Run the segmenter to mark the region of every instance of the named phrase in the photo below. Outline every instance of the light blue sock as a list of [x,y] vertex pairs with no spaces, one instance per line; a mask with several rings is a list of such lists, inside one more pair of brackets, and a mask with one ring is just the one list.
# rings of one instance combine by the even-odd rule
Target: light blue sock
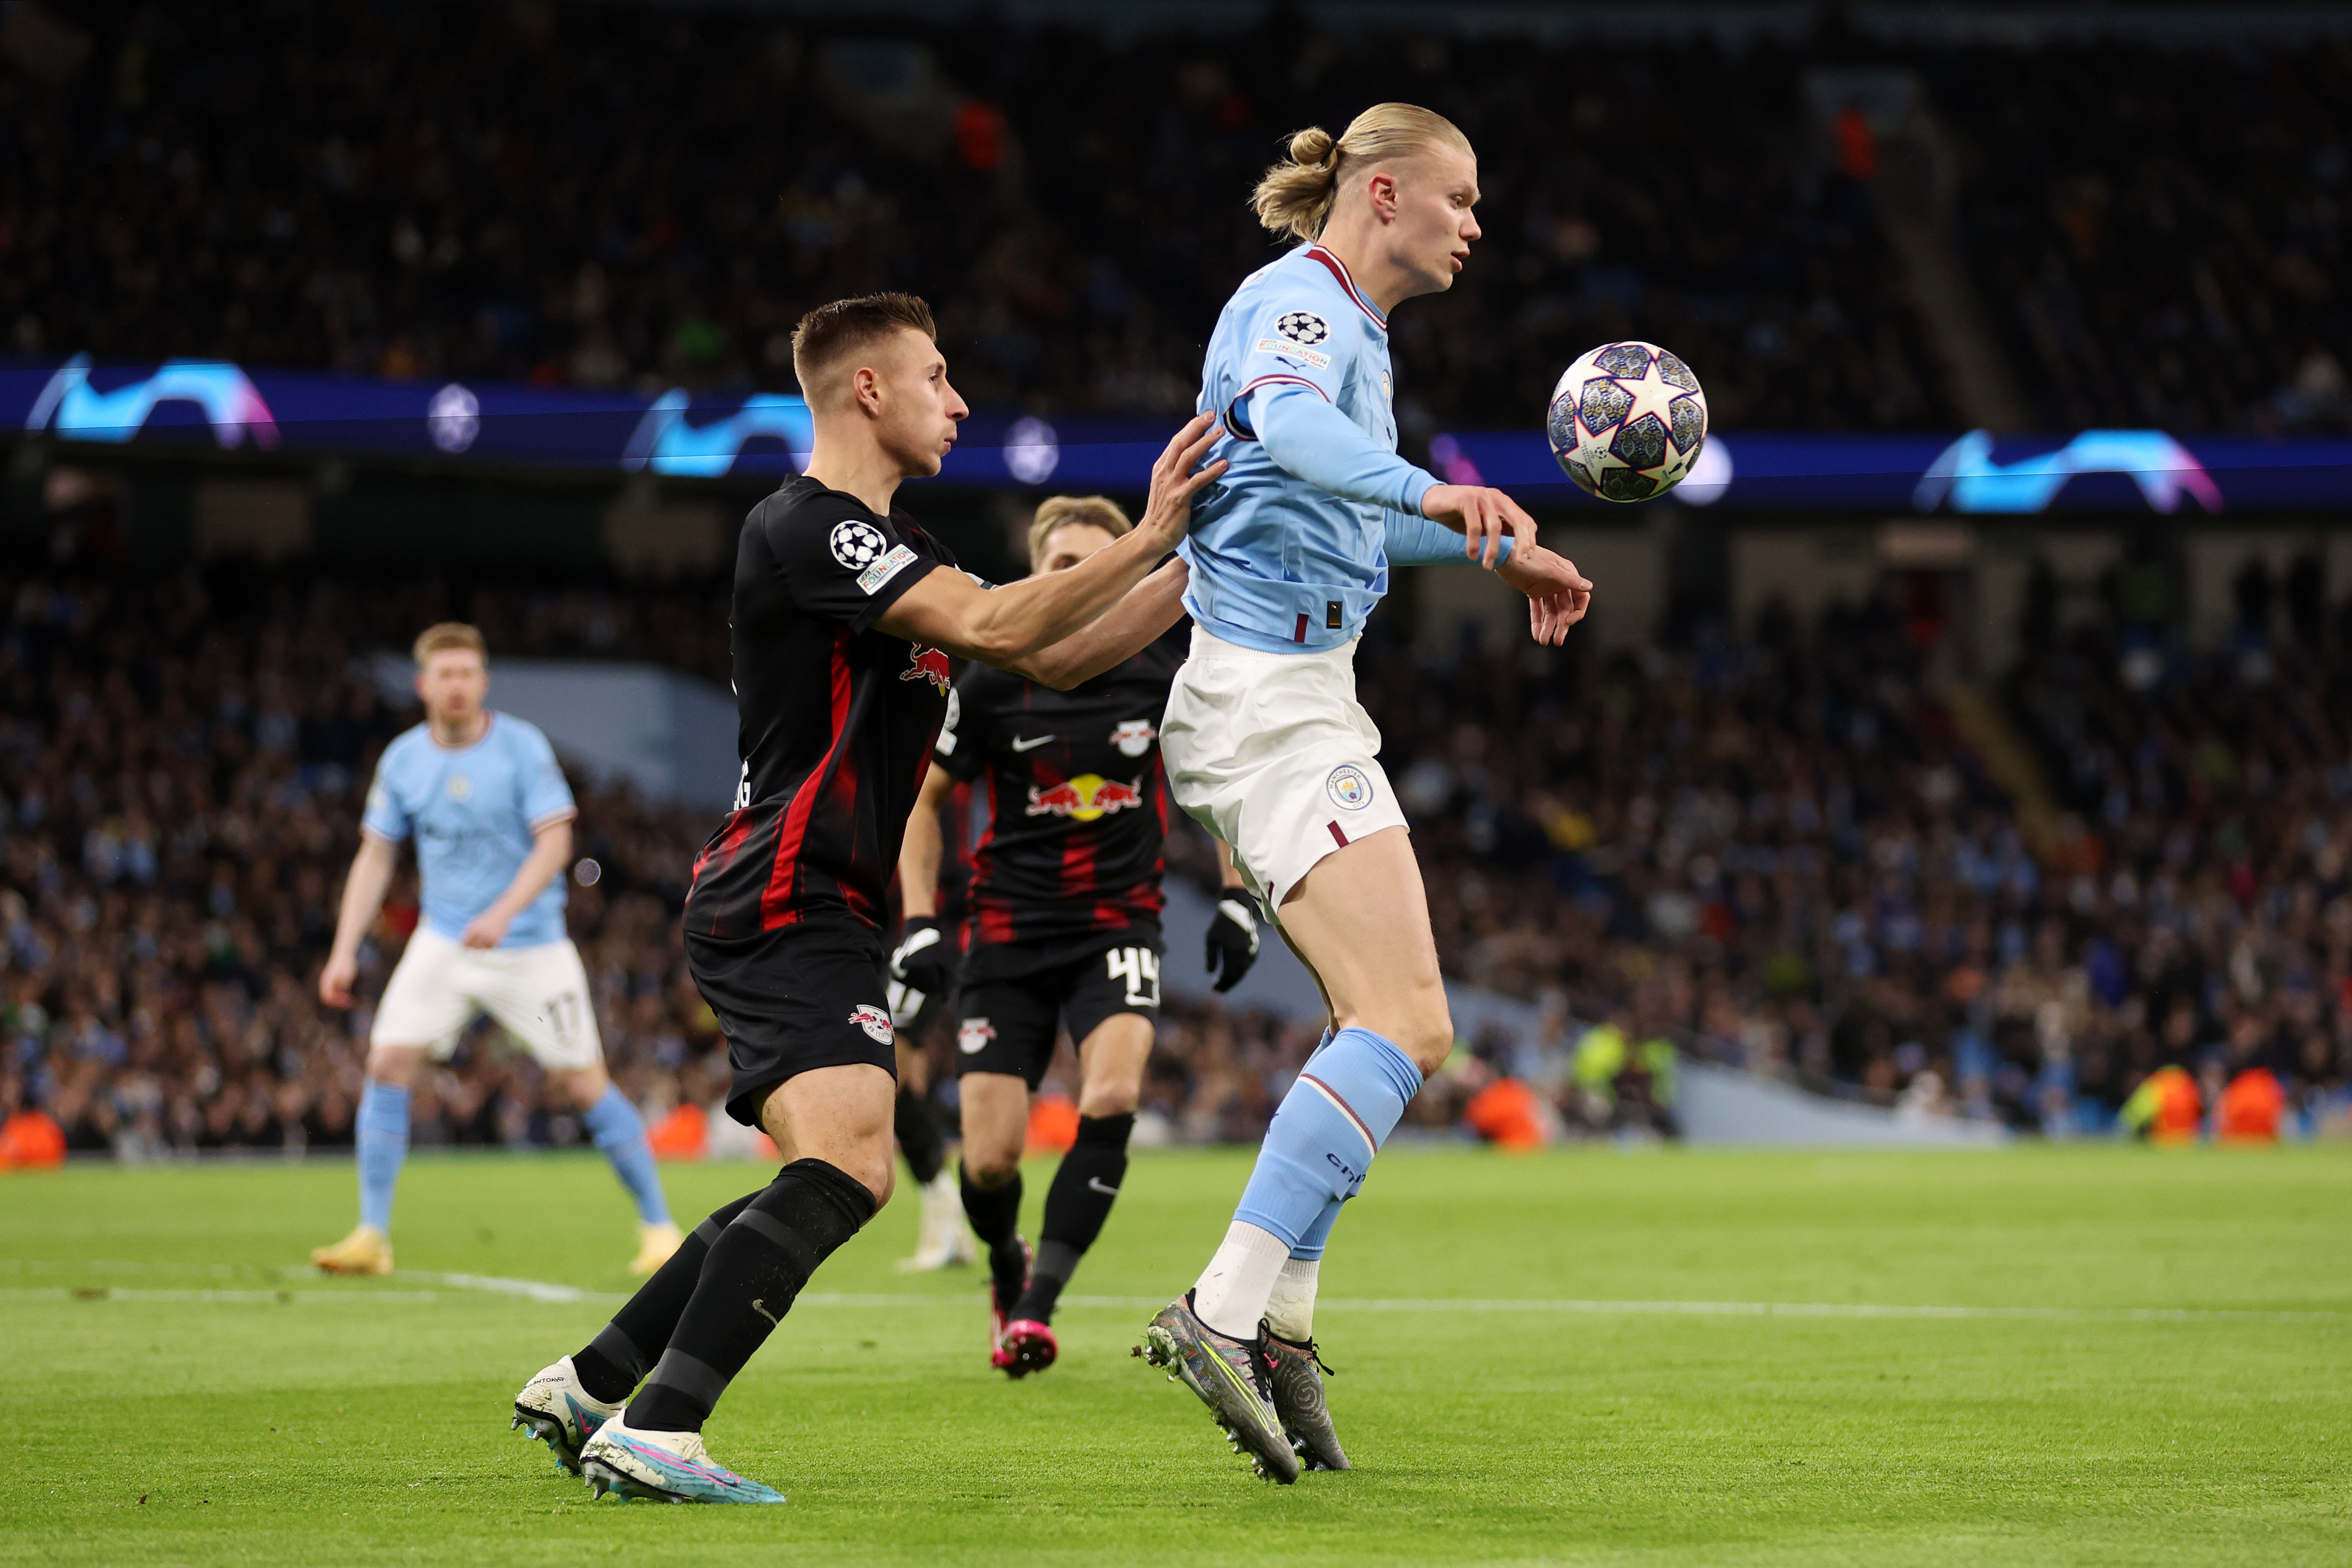
[[1297,1241],[1292,1245],[1289,1255],[1292,1259],[1306,1261],[1319,1260],[1326,1249],[1329,1235],[1346,1198],[1335,1197],[1328,1202],[1318,1215],[1301,1234]]
[[[1346,1198],[1335,1197],[1328,1202],[1291,1249],[1290,1257],[1304,1261],[1318,1261],[1326,1250],[1328,1237]],[[1307,1070],[1314,1071],[1316,1060],[1335,1037],[1335,1028],[1328,1023],[1316,1049],[1310,1055]]]
[[1359,1190],[1370,1164],[1423,1082],[1419,1070],[1393,1043],[1367,1029],[1352,1027],[1340,1030],[1314,1055],[1283,1101],[1270,1126],[1234,1218],[1273,1233],[1293,1249],[1293,1256],[1319,1256],[1340,1203]]
[[583,1113],[583,1119],[598,1148],[605,1154],[618,1176],[635,1200],[641,1222],[647,1224],[668,1223],[670,1217],[642,1116],[615,1085],[609,1084],[602,1099]]
[[355,1124],[358,1169],[361,1177],[361,1223],[387,1233],[394,1193],[408,1146],[410,1090],[370,1078],[365,1083]]

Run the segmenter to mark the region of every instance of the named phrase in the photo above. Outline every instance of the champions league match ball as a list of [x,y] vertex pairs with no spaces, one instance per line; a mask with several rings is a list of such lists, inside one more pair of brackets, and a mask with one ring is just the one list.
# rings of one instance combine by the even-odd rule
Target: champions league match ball
[[1624,341],[1598,347],[1572,362],[1555,386],[1547,420],[1548,443],[1561,467],[1582,489],[1606,501],[1630,503],[1655,498],[1680,482],[1696,461],[1708,432],[1707,404],[1697,378],[1678,357],[1648,342]]

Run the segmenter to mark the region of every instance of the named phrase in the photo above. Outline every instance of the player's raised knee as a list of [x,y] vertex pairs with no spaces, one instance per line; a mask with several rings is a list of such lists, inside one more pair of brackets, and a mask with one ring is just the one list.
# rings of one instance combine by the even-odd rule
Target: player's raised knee
[[1442,1066],[1452,1051],[1455,1035],[1441,988],[1435,998],[1414,1009],[1392,1040],[1413,1062],[1425,1078]]
[[840,1166],[846,1174],[865,1186],[872,1196],[877,1211],[887,1204],[895,1189],[896,1171],[889,1146],[886,1145],[878,1155],[872,1157],[856,1157]]

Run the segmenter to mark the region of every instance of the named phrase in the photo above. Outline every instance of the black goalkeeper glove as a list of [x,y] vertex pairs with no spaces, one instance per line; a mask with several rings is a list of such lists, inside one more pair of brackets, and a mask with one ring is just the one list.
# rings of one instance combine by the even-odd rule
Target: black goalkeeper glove
[[1237,890],[1227,890],[1206,933],[1206,967],[1212,975],[1220,975],[1213,988],[1218,994],[1226,992],[1237,986],[1253,966],[1259,950],[1260,939],[1255,913],[1248,897]]
[[958,953],[942,923],[934,916],[915,916],[905,920],[900,942],[889,957],[890,976],[903,990],[893,1002],[894,1021],[908,1022],[928,996],[944,996],[953,984]]

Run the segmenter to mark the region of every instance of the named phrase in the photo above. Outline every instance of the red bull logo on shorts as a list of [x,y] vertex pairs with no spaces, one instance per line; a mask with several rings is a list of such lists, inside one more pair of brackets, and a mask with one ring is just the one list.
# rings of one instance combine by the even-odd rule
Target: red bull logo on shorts
[[950,687],[952,676],[949,657],[939,649],[915,644],[910,647],[910,665],[898,675],[901,681],[928,680],[940,689],[944,691]]
[[1076,776],[1060,784],[1029,787],[1026,816],[1055,815],[1088,822],[1117,810],[1142,806],[1141,775],[1129,783],[1108,779],[1088,773]]
[[887,1011],[881,1008],[871,1004],[861,1004],[855,1007],[848,1021],[861,1028],[868,1036],[878,1043],[890,1043],[894,1036],[892,1020]]

